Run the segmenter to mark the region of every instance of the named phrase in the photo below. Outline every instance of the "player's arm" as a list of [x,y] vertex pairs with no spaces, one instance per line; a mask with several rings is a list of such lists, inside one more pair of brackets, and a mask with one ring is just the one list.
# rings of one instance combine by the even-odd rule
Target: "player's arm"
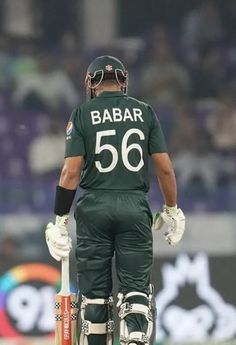
[[174,245],[178,243],[181,239],[185,230],[185,218],[182,210],[177,207],[177,191],[175,175],[173,167],[167,151],[165,140],[160,124],[151,108],[150,109],[152,119],[149,140],[149,153],[153,160],[157,177],[163,196],[164,202],[163,211],[156,214],[153,225],[154,230],[159,230],[165,222],[168,227],[165,237],[169,244]]
[[62,169],[59,181],[59,184],[56,189],[55,205],[54,210],[56,217],[55,224],[51,223],[48,224],[46,230],[46,240],[49,250],[50,254],[58,261],[68,256],[71,248],[71,239],[69,236],[66,226],[68,222],[69,215],[70,209],[74,199],[79,182],[80,178],[80,174],[83,162],[83,156],[76,156],[74,157],[69,157],[65,158],[64,165]]
[[163,207],[163,211],[157,214],[154,220],[153,228],[158,231],[162,226],[165,222],[168,226],[168,230],[165,234],[165,238],[170,245],[176,245],[181,239],[185,230],[185,218],[182,210],[177,207],[177,193],[176,180],[174,170],[170,159],[168,153],[153,153],[152,156],[156,173],[157,178],[162,192],[165,203]]
[[83,156],[77,156],[75,157],[69,157],[65,158],[64,165],[62,169],[59,181],[59,186],[66,189],[72,190],[76,190],[79,184],[80,180],[80,174],[83,163]]
[[54,210],[55,216],[56,214],[55,224],[49,223],[46,228],[46,240],[50,253],[55,259],[59,261],[63,258],[68,257],[71,247],[71,239],[69,236],[66,226],[69,218],[69,214],[80,180],[80,174],[83,163],[83,158],[85,154],[85,149],[79,115],[80,115],[80,109],[75,109],[72,113],[66,132],[66,140],[65,161],[61,173],[58,186],[56,188],[56,192]]
[[59,181],[59,184],[56,189],[55,205],[54,209],[54,213],[58,216],[68,216],[72,204],[76,193],[77,188],[79,184],[81,168],[83,163],[83,156],[77,156],[73,157],[69,157],[65,158],[64,165],[62,169]]
[[152,157],[157,178],[159,182],[160,188],[162,192],[165,203],[166,206],[172,207],[176,206],[177,200],[177,193],[176,180],[174,171],[171,160],[170,159],[168,153],[163,152],[165,153],[156,153],[152,154]]

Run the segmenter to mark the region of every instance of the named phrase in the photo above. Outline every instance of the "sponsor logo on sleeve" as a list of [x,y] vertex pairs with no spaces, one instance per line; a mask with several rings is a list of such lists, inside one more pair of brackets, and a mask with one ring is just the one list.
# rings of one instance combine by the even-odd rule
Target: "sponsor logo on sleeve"
[[66,140],[70,140],[71,139],[71,135],[70,134],[72,133],[73,127],[73,123],[70,121],[69,121],[66,127]]
[[70,121],[69,121],[66,128],[66,134],[68,137],[71,133],[73,129],[73,123]]

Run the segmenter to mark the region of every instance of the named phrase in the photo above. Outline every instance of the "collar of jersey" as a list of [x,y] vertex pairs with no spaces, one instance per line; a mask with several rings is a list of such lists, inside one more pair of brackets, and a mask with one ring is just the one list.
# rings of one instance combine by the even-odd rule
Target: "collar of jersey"
[[98,97],[102,97],[103,99],[103,97],[107,98],[112,97],[120,97],[124,95],[123,92],[119,91],[106,91],[102,92],[102,93],[98,95]]

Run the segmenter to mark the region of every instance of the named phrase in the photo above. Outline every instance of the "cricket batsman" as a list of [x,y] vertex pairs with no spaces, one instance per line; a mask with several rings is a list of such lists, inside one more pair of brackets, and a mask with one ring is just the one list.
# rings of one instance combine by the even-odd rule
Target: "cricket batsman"
[[[152,290],[150,286],[150,282],[153,260],[153,243],[152,228],[159,230],[165,222],[167,228],[164,237],[170,245],[176,245],[181,239],[185,230],[185,218],[183,212],[177,206],[176,179],[166,145],[161,126],[151,106],[127,95],[128,81],[128,74],[122,62],[111,56],[102,56],[96,58],[88,67],[85,83],[88,101],[73,110],[66,131],[66,142],[65,159],[55,196],[55,223],[48,223],[46,230],[46,240],[51,255],[58,261],[69,256],[71,241],[67,228],[70,209],[79,185],[85,192],[79,197],[75,211],[77,242],[76,253],[79,290],[82,296],[80,311],[81,324],[79,345],[112,345],[113,341],[114,322],[112,318],[113,299],[112,294],[112,259],[115,254],[116,271],[119,281],[118,301],[120,324],[120,344],[125,345],[149,345],[153,327],[151,307]],[[164,200],[163,210],[153,219],[146,196],[149,188],[148,173],[148,162],[149,156],[153,159],[157,178]]]

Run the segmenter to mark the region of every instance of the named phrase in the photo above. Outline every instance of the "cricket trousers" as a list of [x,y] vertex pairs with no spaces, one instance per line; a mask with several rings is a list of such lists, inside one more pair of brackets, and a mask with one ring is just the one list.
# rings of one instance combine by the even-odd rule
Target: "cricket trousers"
[[[152,225],[152,215],[144,192],[140,191],[114,191],[95,190],[91,191],[87,191],[79,198],[75,212],[77,239],[76,253],[78,276],[78,284],[80,293],[86,297],[91,299],[96,298],[107,298],[112,295],[112,259],[115,254],[115,266],[116,272],[119,282],[119,292],[126,294],[133,291],[148,293],[150,282],[153,260],[153,243],[151,227]],[[103,322],[107,320],[107,308],[104,306],[95,306],[91,305],[86,316],[91,322]],[[127,318],[128,326],[131,331],[142,331],[142,315],[129,315]],[[89,345],[105,345],[106,343],[104,335],[89,335]],[[97,311],[99,314],[100,321],[97,320],[98,316]]]

